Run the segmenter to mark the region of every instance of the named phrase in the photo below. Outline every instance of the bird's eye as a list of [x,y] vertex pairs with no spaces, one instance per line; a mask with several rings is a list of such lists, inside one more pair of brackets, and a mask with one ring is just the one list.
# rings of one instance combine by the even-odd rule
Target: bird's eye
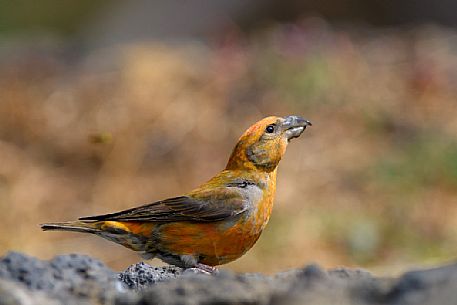
[[269,125],[268,125],[265,130],[267,133],[273,133],[275,130],[275,125],[273,124]]

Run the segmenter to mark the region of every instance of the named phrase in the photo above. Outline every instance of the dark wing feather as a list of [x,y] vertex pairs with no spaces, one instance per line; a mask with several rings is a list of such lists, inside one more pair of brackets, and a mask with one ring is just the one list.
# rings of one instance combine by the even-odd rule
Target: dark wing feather
[[242,213],[246,210],[246,206],[241,195],[233,190],[223,189],[218,192],[210,192],[198,198],[187,196],[176,197],[163,200],[142,206],[114,213],[102,215],[78,218],[83,221],[134,221],[167,222],[182,221],[205,222],[219,221]]

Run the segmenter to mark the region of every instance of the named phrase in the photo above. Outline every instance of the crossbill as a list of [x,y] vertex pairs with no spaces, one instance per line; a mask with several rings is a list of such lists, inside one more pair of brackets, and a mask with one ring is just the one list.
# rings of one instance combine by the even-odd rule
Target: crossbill
[[271,214],[276,187],[277,166],[285,152],[290,140],[300,136],[307,126],[312,125],[309,121],[298,116],[290,116],[282,117],[270,116],[259,121],[245,131],[234,148],[225,168],[211,179],[185,195],[162,200],[131,209],[104,215],[81,217],[78,221],[41,224],[42,230],[58,230],[91,233],[122,245],[140,253],[145,258],[157,257],[167,263],[186,268],[199,268],[205,270],[214,270],[214,266],[225,264],[242,256],[255,244],[266,225]]

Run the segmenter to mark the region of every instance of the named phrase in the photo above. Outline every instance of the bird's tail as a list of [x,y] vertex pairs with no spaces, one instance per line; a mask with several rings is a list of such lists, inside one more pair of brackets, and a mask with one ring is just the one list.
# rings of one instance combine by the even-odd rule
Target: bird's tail
[[39,225],[43,231],[69,231],[85,233],[91,233],[95,234],[100,232],[100,222],[90,222],[74,221],[69,222],[65,222],[47,223]]
[[114,221],[73,221],[69,222],[46,223],[40,225],[42,230],[47,231],[69,231],[94,234],[111,241],[115,242],[133,250],[142,252],[150,258],[155,256],[154,255],[155,248],[149,242],[149,237],[155,225],[145,226],[141,224],[130,223],[130,224]]

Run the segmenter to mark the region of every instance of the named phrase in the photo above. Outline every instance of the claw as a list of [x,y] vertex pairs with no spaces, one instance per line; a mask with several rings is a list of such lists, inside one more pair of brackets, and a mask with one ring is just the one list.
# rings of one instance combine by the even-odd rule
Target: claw
[[211,274],[217,274],[219,272],[217,268],[212,266],[207,265],[199,263],[195,266],[199,269],[206,272],[206,273]]

